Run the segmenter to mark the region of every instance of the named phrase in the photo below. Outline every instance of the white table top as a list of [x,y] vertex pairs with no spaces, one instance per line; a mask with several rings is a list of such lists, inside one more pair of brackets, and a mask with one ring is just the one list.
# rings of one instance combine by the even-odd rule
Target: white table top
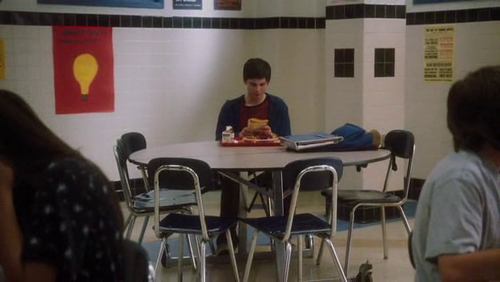
[[290,162],[295,160],[331,156],[341,158],[345,166],[363,165],[387,159],[390,155],[390,151],[385,149],[362,151],[332,152],[295,152],[287,151],[283,146],[267,147],[223,147],[216,141],[203,141],[199,142],[180,143],[148,148],[132,153],[129,158],[133,163],[145,165],[152,159],[159,157],[177,157],[194,158],[202,160],[206,162],[214,169],[219,169],[250,170],[254,169],[265,170],[277,170],[281,169]]

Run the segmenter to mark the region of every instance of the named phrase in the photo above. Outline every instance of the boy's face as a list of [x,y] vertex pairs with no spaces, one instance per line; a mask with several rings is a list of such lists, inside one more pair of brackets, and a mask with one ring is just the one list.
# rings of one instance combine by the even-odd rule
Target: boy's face
[[250,78],[252,79],[248,79],[244,82],[247,88],[247,95],[252,99],[258,99],[262,98],[265,94],[267,90],[268,85],[268,81],[264,78]]

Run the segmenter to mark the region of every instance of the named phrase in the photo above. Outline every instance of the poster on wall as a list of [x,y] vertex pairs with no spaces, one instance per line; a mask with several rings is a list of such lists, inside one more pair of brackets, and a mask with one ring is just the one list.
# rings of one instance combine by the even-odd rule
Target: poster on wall
[[173,0],[173,9],[188,10],[201,10],[202,8],[202,0]]
[[104,112],[114,112],[114,64],[112,38],[112,27],[77,27],[53,26],[54,83],[55,89],[55,106],[56,114],[70,114]]
[[455,25],[431,25],[425,27],[424,44],[424,81],[433,82],[452,82],[454,75],[454,47]]
[[2,39],[0,39],[0,80],[6,79],[5,78],[5,57],[4,40]]
[[217,10],[241,10],[242,0],[214,0],[214,9]]
[[164,9],[164,0],[37,0],[37,4],[52,4],[69,5],[92,6],[99,6],[118,7],[141,8],[147,8]]

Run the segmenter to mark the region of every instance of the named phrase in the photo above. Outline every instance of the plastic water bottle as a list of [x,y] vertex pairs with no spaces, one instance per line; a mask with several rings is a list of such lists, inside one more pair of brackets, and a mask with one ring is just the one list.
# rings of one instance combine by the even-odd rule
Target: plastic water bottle
[[234,131],[232,127],[230,126],[226,126],[226,129],[223,131],[222,136],[222,142],[227,143],[232,143],[234,140]]

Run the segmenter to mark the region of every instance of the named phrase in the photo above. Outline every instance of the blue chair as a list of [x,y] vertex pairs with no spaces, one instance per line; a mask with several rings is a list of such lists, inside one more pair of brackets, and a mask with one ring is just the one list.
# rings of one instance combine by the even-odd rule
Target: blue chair
[[[138,242],[142,243],[149,216],[153,215],[154,211],[154,192],[150,191],[138,194],[133,192],[131,188],[127,165],[126,152],[125,146],[122,140],[118,138],[116,146],[112,147],[117,165],[124,198],[126,203],[127,208],[130,214],[125,223],[125,238],[129,240],[137,217],[146,217],[139,236]],[[160,193],[162,199],[161,206],[161,213],[168,213],[190,210],[191,206],[196,205],[196,201],[193,193],[188,193],[185,191],[168,191],[163,189]]]
[[[137,217],[145,217],[138,240],[138,244],[142,243],[146,228],[148,223],[149,217],[154,214],[154,191],[150,190],[151,185],[145,179],[146,192],[137,193],[131,188],[127,164],[127,157],[130,153],[122,139],[118,139],[116,144],[113,148],[114,155],[117,165],[124,198],[129,214],[125,224],[125,238],[130,239]],[[190,212],[192,206],[196,204],[195,194],[191,192],[161,189],[160,193],[161,203],[160,212],[163,214],[179,212]],[[169,248],[166,247],[162,257],[161,261],[165,266],[169,257],[170,257]],[[189,249],[194,269],[197,267],[192,250],[192,241],[188,238]],[[143,135],[137,135],[132,135],[140,138]],[[143,171],[143,177],[147,176]]]
[[[223,218],[216,216],[206,216],[203,203],[202,194],[202,189],[209,189],[212,185],[212,172],[210,166],[206,163],[200,160],[185,158],[155,158],[150,161],[147,166],[149,176],[154,176],[154,229],[157,237],[161,239],[160,251],[158,261],[165,248],[167,238],[175,233],[189,235],[195,235],[197,238],[198,264],[199,277],[201,282],[206,282],[206,265],[205,261],[206,253],[206,245],[213,239],[220,234],[225,233],[227,240],[232,264],[234,272],[235,280],[239,281],[238,271],[233,247],[231,237],[230,228],[237,224],[237,218]],[[189,190],[195,193],[198,210],[198,215],[186,214],[170,214],[163,218],[160,218],[160,194],[159,196],[160,187],[168,187],[169,190]],[[179,236],[179,258],[183,258],[183,236]],[[178,259],[178,279],[182,281],[182,259]]]
[[[275,240],[285,243],[285,266],[282,275],[284,281],[288,281],[288,276],[291,257],[291,241],[293,237],[297,237],[298,255],[298,281],[302,281],[302,245],[305,235],[313,235],[318,237],[327,243],[331,253],[334,264],[339,274],[341,281],[347,281],[333,244],[331,240],[335,234],[336,230],[336,209],[337,183],[342,174],[343,168],[343,163],[339,158],[318,158],[301,160],[292,162],[286,165],[283,171],[283,189],[291,191],[292,195],[288,216],[277,216],[242,219],[247,225],[252,226],[255,230],[253,235],[251,248],[248,257],[243,282],[248,281],[250,271],[257,241],[257,237],[260,232]],[[298,195],[300,191],[321,191],[329,188],[332,192],[332,218],[327,222],[309,213],[300,213],[296,214],[296,206]]]
[[[404,211],[402,208],[408,197],[415,146],[415,140],[414,136],[410,131],[402,130],[392,130],[385,135],[384,148],[391,150],[391,156],[386,173],[384,185],[381,190],[370,189],[342,190],[338,190],[338,203],[342,203],[347,206],[351,206],[349,228],[348,232],[344,270],[347,274],[349,267],[350,252],[352,243],[352,233],[354,225],[355,213],[357,209],[362,206],[380,207],[381,214],[383,245],[384,259],[388,259],[388,251],[386,241],[386,230],[385,207],[395,207],[399,212],[403,220],[404,225],[409,235],[411,233],[411,229]],[[395,195],[387,190],[391,172],[397,170],[398,166],[396,162],[397,159],[401,159],[406,162],[406,169],[403,181],[404,185],[401,196]],[[324,196],[329,197],[328,191],[322,193]],[[321,252],[318,257],[318,263],[320,258]]]

